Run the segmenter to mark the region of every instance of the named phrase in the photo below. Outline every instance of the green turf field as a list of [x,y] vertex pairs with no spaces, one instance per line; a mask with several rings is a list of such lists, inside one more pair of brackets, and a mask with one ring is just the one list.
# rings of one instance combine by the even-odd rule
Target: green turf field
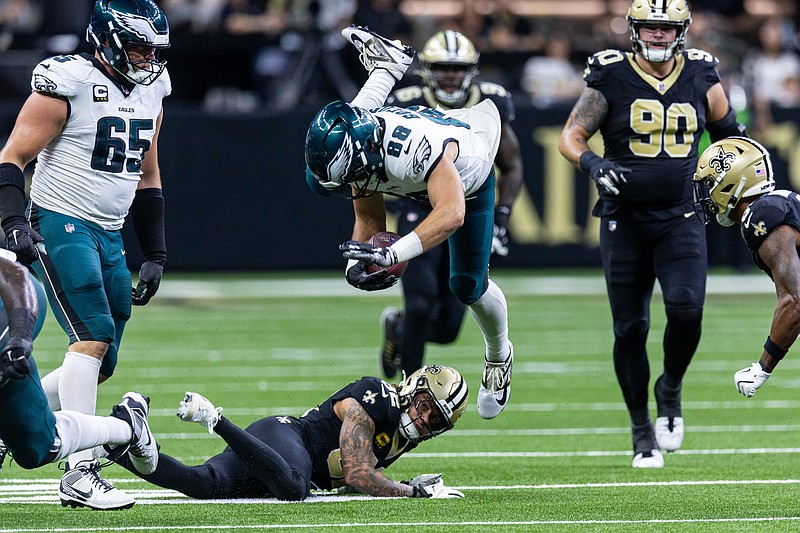
[[[474,406],[482,365],[482,340],[474,320],[468,316],[456,345],[429,348],[426,361],[456,366],[468,380],[472,393],[468,409],[454,431],[423,444],[386,471],[394,480],[425,472],[443,472],[446,483],[464,491],[465,500],[398,500],[320,495],[303,503],[277,504],[273,501],[198,502],[144,483],[116,465],[104,469],[105,476],[136,497],[138,504],[128,511],[100,512],[62,508],[55,492],[60,473],[54,464],[30,472],[8,463],[0,473],[0,531],[187,531],[330,530],[365,531],[419,529],[433,531],[800,531],[800,386],[800,361],[792,351],[766,386],[751,400],[734,391],[732,373],[758,359],[774,309],[774,295],[765,292],[738,296],[709,293],[700,348],[686,378],[683,395],[687,431],[682,451],[667,456],[664,470],[632,470],[629,422],[612,369],[610,316],[599,273],[571,280],[579,294],[569,294],[569,280],[529,279],[525,276],[496,276],[498,283],[509,287],[510,329],[516,352],[511,403],[497,420],[481,421]],[[379,316],[382,307],[400,303],[398,293],[360,295],[337,276],[316,283],[295,279],[223,278],[181,278],[167,275],[158,296],[146,307],[136,309],[126,332],[116,375],[99,389],[98,414],[106,414],[127,389],[151,395],[151,426],[164,452],[193,464],[222,449],[223,442],[196,424],[182,423],[174,414],[185,390],[197,390],[225,409],[224,414],[241,426],[267,414],[300,414],[355,377],[378,374]],[[43,374],[59,364],[65,347],[63,334],[50,316],[34,350]],[[664,320],[660,297],[655,295],[650,345],[653,382],[659,373]],[[753,278],[743,278],[731,285],[740,290],[753,285]]]

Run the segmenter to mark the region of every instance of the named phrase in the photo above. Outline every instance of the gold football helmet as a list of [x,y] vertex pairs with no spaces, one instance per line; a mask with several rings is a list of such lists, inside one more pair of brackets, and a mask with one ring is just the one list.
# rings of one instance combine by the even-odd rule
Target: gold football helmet
[[[627,17],[631,40],[634,52],[640,54],[648,61],[656,63],[668,61],[683,50],[687,31],[691,21],[691,16],[686,0],[633,0],[629,8]],[[677,28],[676,39],[665,47],[651,46],[651,42],[642,40],[639,35],[639,29],[641,25],[667,26]]]
[[[435,365],[427,365],[414,372],[399,384],[398,393],[400,397],[402,411],[399,429],[402,435],[412,442],[419,442],[431,438],[451,429],[466,409],[468,397],[468,388],[466,382],[458,371],[450,367]],[[415,422],[419,418],[422,425],[427,427],[428,432],[421,436]],[[413,404],[418,415],[412,419],[407,409]],[[427,423],[421,420],[421,414],[431,410]]]
[[467,92],[474,78],[478,73],[479,54],[470,40],[462,34],[452,30],[445,30],[437,33],[428,40],[419,54],[419,58],[421,67],[420,74],[424,82],[433,92],[436,99],[444,105],[450,108],[460,106],[466,100]]
[[715,215],[719,224],[726,227],[734,224],[729,215],[742,199],[770,192],[776,188],[769,154],[764,147],[752,139],[743,137],[728,137],[710,145],[699,158],[696,172],[693,178],[695,209],[703,222],[707,223],[711,215]]

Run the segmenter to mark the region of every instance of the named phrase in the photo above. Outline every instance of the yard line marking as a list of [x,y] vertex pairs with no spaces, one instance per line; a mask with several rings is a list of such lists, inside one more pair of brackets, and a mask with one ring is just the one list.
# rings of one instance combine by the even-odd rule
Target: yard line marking
[[[538,458],[561,457],[598,457],[631,456],[631,450],[618,451],[607,451],[598,450],[594,451],[534,452],[442,452],[435,453],[413,452],[406,453],[403,457],[420,459],[435,458],[484,458],[488,457],[497,458],[512,458],[527,457]],[[800,453],[800,448],[750,448],[748,449],[739,449],[677,450],[669,455],[728,455],[751,454]]]
[[[352,289],[338,274],[325,277],[287,280],[287,278],[265,279],[229,279],[221,281],[201,280],[172,280],[159,289],[160,299],[170,298],[181,299],[233,299],[346,296],[351,297],[372,297],[369,293]],[[492,275],[509,295],[606,295],[605,281],[602,274],[582,276],[505,276],[500,272]],[[774,294],[774,285],[768,277],[758,274],[743,274],[739,275],[711,275],[707,277],[706,294],[729,294],[734,291],[738,294]],[[382,292],[385,296],[400,296],[399,284]],[[653,292],[660,295],[660,287],[657,283]]]

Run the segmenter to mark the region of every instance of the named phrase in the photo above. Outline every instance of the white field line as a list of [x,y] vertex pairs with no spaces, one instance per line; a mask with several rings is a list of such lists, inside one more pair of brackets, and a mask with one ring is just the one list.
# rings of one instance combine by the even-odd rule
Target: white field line
[[[308,279],[261,279],[212,281],[206,280],[171,280],[159,288],[159,299],[169,298],[180,299],[231,299],[352,296],[371,297],[370,293],[356,290],[349,286],[341,276],[332,276]],[[504,277],[502,273],[492,276],[508,295],[606,295],[605,282],[600,272],[595,276],[516,276]],[[707,294],[727,294],[734,291],[738,294],[775,294],[774,286],[767,276],[762,274],[744,274],[740,275],[710,275],[707,281]],[[397,285],[381,293],[385,296],[398,296],[402,293]],[[655,292],[660,293],[660,287],[656,283]]]
[[137,526],[89,528],[10,529],[0,529],[0,533],[76,533],[100,531],[107,532],[148,531],[186,531],[219,530],[233,531],[246,530],[325,529],[366,528],[373,530],[377,528],[393,529],[415,527],[432,528],[438,530],[444,528],[459,530],[458,529],[471,526],[544,526],[567,525],[634,525],[732,523],[751,524],[765,522],[799,522],[800,517],[765,517],[761,518],[733,518],[650,520],[585,520],[521,521],[494,521],[490,522],[476,521],[457,522],[453,521],[441,522],[411,522],[399,523],[395,522],[385,523],[371,522],[355,523],[307,524],[220,525],[160,526]]

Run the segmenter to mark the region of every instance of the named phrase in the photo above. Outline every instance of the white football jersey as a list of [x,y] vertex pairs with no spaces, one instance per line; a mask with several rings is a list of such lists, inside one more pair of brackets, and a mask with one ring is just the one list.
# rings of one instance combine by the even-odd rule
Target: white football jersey
[[478,190],[488,177],[492,169],[499,142],[501,124],[498,110],[491,101],[486,100],[475,107],[444,112],[422,107],[401,108],[392,106],[379,108],[371,112],[385,123],[383,139],[384,159],[387,182],[379,184],[377,191],[427,201],[427,181],[433,169],[443,157],[446,145],[452,141],[458,143],[458,155],[454,163],[462,180],[464,192],[467,198]]
[[163,98],[171,93],[171,83],[167,70],[150,86],[136,85],[127,96],[87,54],[50,57],[38,64],[34,70],[31,84],[33,90],[62,96],[68,100],[68,117],[63,130],[38,156],[31,187],[31,200],[43,208],[92,222],[107,230],[120,229],[132,202],[140,178],[142,161],[152,142]]

